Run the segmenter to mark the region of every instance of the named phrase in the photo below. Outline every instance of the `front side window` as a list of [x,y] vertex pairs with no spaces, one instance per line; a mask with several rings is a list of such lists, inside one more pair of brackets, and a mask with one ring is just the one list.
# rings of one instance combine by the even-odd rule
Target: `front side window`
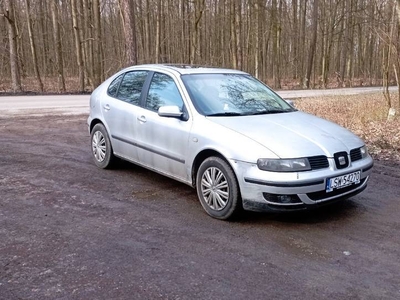
[[155,73],[152,79],[146,101],[145,108],[155,111],[157,111],[159,107],[164,106],[178,106],[181,110],[183,106],[183,101],[179,91],[174,81],[170,76],[163,74],[159,73]]
[[140,99],[142,88],[146,79],[148,71],[132,71],[125,73],[123,78],[118,90],[117,98],[123,101],[133,104],[138,105]]
[[235,116],[278,113],[291,112],[295,110],[275,93],[262,83],[250,75],[240,74],[188,74],[181,77],[192,99],[194,105],[199,113],[208,116]]

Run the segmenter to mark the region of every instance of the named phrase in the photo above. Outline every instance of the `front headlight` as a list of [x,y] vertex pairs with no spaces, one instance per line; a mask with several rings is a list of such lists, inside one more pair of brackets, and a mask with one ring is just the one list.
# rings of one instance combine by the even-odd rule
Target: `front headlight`
[[257,162],[258,168],[261,170],[269,171],[274,172],[287,172],[306,171],[311,170],[311,168],[309,162],[307,158],[285,159],[270,159],[260,158]]
[[364,146],[360,148],[361,157],[364,158],[366,158],[368,155],[368,151],[366,146]]

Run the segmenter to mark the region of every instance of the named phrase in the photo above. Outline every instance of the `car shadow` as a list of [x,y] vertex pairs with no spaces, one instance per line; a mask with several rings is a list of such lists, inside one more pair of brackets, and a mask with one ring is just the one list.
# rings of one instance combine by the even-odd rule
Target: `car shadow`
[[353,218],[356,214],[361,213],[363,208],[354,200],[350,199],[334,203],[328,205],[307,210],[288,212],[256,212],[244,211],[237,222],[242,223],[247,223],[253,225],[267,223],[272,221],[280,223],[301,224],[311,224],[324,223]]
[[[231,221],[241,225],[260,225],[273,223],[286,224],[310,224],[327,223],[341,220],[352,219],[356,215],[361,213],[366,208],[356,201],[357,197],[306,210],[287,212],[261,212],[243,211],[238,218]],[[202,209],[198,202],[195,190],[184,184],[154,172],[138,165],[121,160],[117,160],[114,170],[121,174],[125,174],[129,176],[133,174],[138,175],[147,181],[156,183],[158,189],[168,190],[173,189],[182,189],[182,193],[187,194],[193,193],[193,197],[189,197],[188,201],[198,206],[198,209]]]

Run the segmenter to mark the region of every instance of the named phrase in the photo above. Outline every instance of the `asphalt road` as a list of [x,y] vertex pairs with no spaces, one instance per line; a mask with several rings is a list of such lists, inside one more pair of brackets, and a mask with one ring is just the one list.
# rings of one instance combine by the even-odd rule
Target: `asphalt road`
[[91,160],[85,115],[57,116],[0,116],[0,299],[344,299],[400,299],[400,169],[391,166],[391,162],[376,164],[367,190],[347,201],[315,211],[288,214],[246,213],[238,222],[225,222],[212,219],[204,213],[192,188],[128,163],[122,163],[114,170],[99,170]]
[[[36,116],[51,115],[89,114],[89,108],[88,106],[90,95],[41,95],[39,96],[0,96],[0,117],[11,117],[17,114],[19,115],[23,115],[27,114]],[[361,88],[349,88],[318,90],[290,90],[278,91],[279,95],[286,99],[294,99],[308,97],[340,95],[350,95],[367,93],[380,92],[382,91],[382,87],[363,87]],[[390,87],[390,91],[396,91],[398,87]]]

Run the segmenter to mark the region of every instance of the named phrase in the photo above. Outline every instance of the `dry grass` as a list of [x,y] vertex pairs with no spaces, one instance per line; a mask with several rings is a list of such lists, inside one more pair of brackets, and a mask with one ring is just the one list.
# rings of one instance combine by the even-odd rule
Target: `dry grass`
[[[22,78],[21,82],[24,93],[30,94],[31,93],[42,93],[40,90],[36,80],[34,77],[25,77],[27,78]],[[59,93],[58,90],[58,82],[56,76],[52,77],[43,77],[42,80],[44,87],[43,93],[55,94]],[[78,93],[79,89],[78,77],[66,77],[65,80],[66,89],[66,93],[71,93],[69,94]],[[0,78],[0,93],[12,93],[11,84],[11,78],[2,77],[4,78]],[[88,85],[85,89],[85,92],[91,92],[90,88]]]
[[[361,95],[320,97],[316,98],[304,98],[295,102],[297,108],[301,110],[335,122],[357,134],[365,141],[369,148],[370,153],[378,160],[387,160],[400,162],[400,118],[398,115],[393,121],[387,121],[388,108],[385,100],[382,94],[365,94]],[[397,98],[397,95],[392,96]]]

